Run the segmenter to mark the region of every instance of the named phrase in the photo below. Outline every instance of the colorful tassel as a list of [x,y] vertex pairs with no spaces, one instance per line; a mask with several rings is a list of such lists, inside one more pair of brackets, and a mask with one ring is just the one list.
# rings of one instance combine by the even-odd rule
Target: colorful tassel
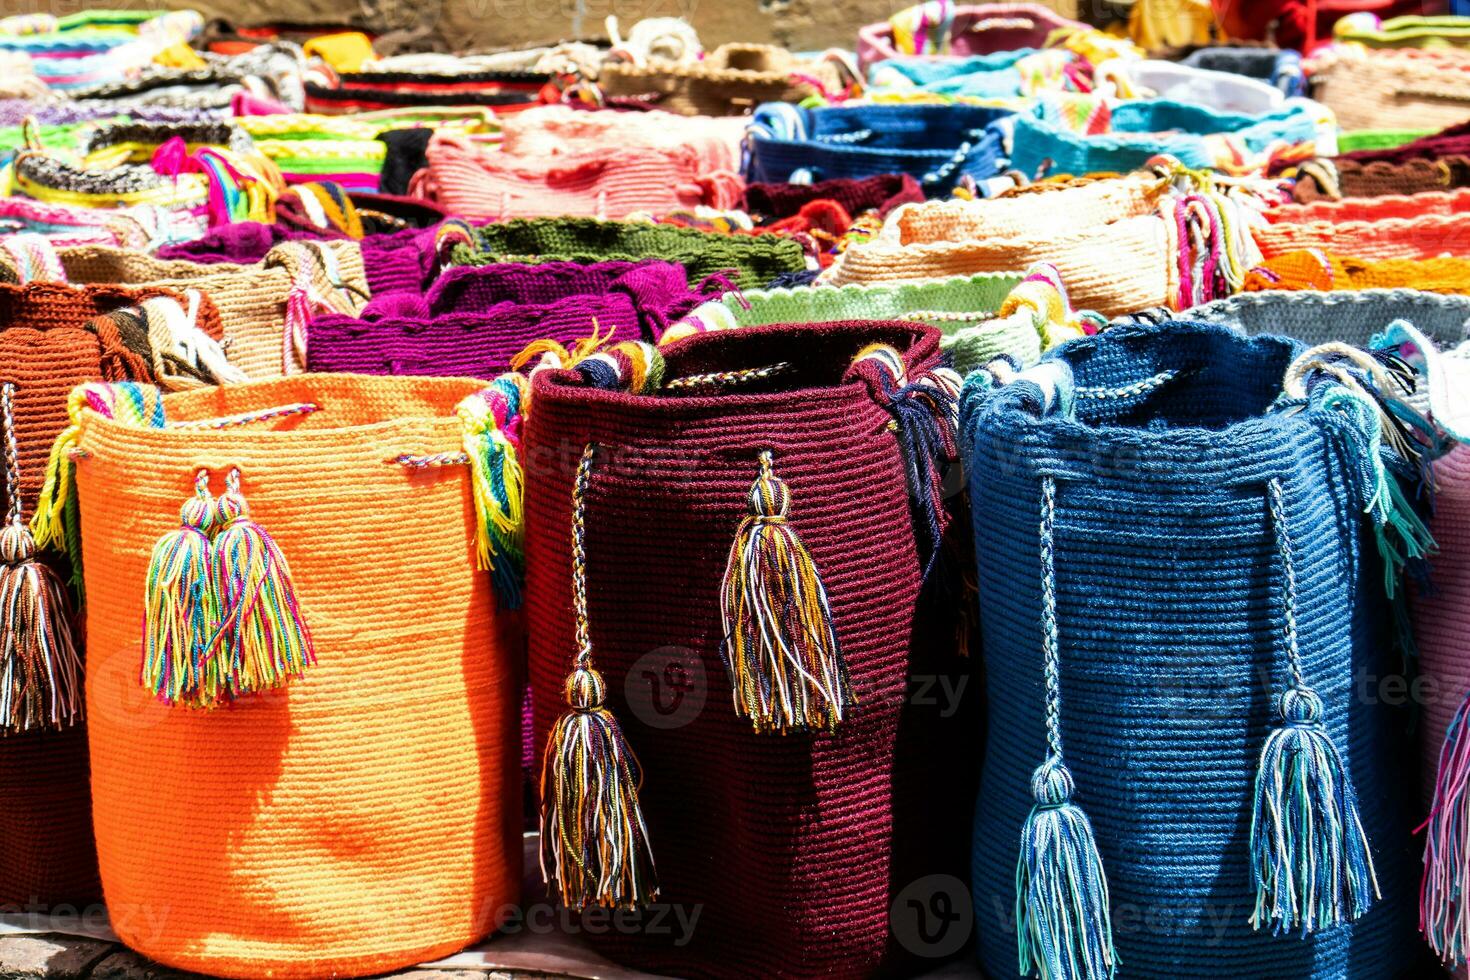
[[200,470],[195,477],[195,494],[180,507],[180,527],[161,536],[154,546],[145,585],[142,685],[168,704],[212,704],[202,689],[205,656],[218,621],[219,609],[214,583],[218,558],[209,536],[215,504],[208,490],[208,471]]
[[1424,870],[1421,886],[1419,926],[1431,948],[1448,966],[1457,967],[1465,962],[1470,942],[1470,859],[1470,745],[1470,698],[1463,702],[1449,725],[1440,754],[1433,800],[1429,819],[1417,831],[1428,830],[1423,860]]
[[751,721],[755,732],[832,731],[841,721],[855,699],[834,626],[825,587],[810,555],[788,520],[791,493],[786,483],[774,475],[771,451],[760,453],[760,472],[748,495],[749,515],[739,525],[732,544],[720,594],[723,635],[721,653],[731,680],[736,714]]
[[316,661],[311,635],[300,609],[287,560],[267,531],[252,518],[240,487],[240,471],[232,468],[226,478],[226,491],[214,503],[215,588],[220,615],[219,627],[210,642],[201,689],[201,703],[206,705],[277,688],[304,674]]
[[1056,483],[1049,476],[1042,481],[1042,505],[1039,540],[1042,569],[1042,619],[1047,759],[1032,775],[1034,805],[1023,825],[1016,877],[1019,973],[1048,980],[1102,980],[1113,976],[1118,963],[1112,937],[1108,886],[1090,821],[1083,810],[1071,801],[1076,784],[1062,760],[1060,674],[1060,644],[1056,608],[1054,545]]
[[657,900],[658,891],[655,868],[639,800],[641,773],[616,718],[606,706],[606,684],[593,665],[586,587],[585,502],[595,446],[589,443],[582,454],[573,489],[572,546],[573,596],[577,650],[565,690],[569,708],[551,728],[543,760],[541,783],[540,867],[548,886],[555,882],[562,904],[577,910],[590,905],[635,909]]
[[1276,934],[1297,930],[1302,936],[1360,917],[1380,895],[1370,849],[1358,812],[1356,796],[1340,755],[1322,723],[1323,700],[1304,683],[1296,626],[1294,563],[1281,483],[1275,478],[1268,483],[1269,508],[1283,577],[1283,637],[1292,687],[1280,697],[1279,708],[1284,724],[1271,732],[1262,748],[1256,780],[1250,845],[1252,872],[1258,891],[1251,923],[1257,930],[1269,925]]
[[81,662],[72,636],[72,620],[65,588],[54,570],[36,559],[36,542],[22,520],[19,463],[13,412],[14,384],[0,386],[0,417],[4,430],[4,454],[9,502],[5,526],[0,531],[0,731],[13,732],[64,727],[81,715]]
[[463,400],[456,408],[464,431],[464,448],[471,465],[473,499],[477,518],[476,553],[478,568],[490,570],[497,594],[508,609],[520,608],[524,559],[523,528],[524,475],[519,456],[520,424],[524,395],[530,386],[527,377],[511,373],[498,378],[489,387]]

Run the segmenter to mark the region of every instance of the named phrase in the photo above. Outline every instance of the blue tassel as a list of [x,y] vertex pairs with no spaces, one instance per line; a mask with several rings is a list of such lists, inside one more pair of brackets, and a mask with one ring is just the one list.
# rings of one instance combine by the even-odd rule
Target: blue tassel
[[1359,817],[1356,797],[1339,753],[1321,722],[1323,703],[1310,689],[1299,687],[1283,693],[1279,706],[1285,724],[1271,732],[1262,750],[1256,781],[1251,837],[1251,868],[1257,887],[1257,901],[1250,923],[1257,929],[1270,925],[1275,934],[1298,930],[1302,936],[1358,918],[1370,908],[1379,891],[1368,842]]
[[1075,788],[1071,774],[1055,757],[1036,769],[1031,781],[1035,804],[1023,826],[1017,872],[1017,910],[1020,974],[1048,980],[1096,980],[1113,977],[1118,961],[1112,940],[1108,888],[1091,824],[1083,810],[1070,801]]

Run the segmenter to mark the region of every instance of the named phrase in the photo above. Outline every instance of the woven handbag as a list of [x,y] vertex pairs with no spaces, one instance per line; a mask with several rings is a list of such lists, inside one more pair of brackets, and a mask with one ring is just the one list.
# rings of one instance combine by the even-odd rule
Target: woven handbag
[[1016,114],[1010,166],[1027,175],[1117,173],[1144,167],[1155,155],[1168,154],[1188,167],[1219,168],[1231,173],[1262,172],[1272,156],[1285,148],[1301,148],[1327,156],[1336,153],[1335,131],[1331,114],[1315,103],[1299,99],[1267,114],[1252,116],[1219,111],[1170,99],[1126,100],[1112,107],[1108,132],[1097,134],[1077,134],[1047,119],[1041,111]]
[[1252,228],[1252,234],[1262,255],[1269,259],[1287,252],[1312,249],[1369,260],[1422,259],[1470,254],[1470,187],[1449,191],[1338,200],[1320,200],[1300,205],[1292,204],[1266,211],[1267,225]]
[[[166,910],[167,929],[114,915],[113,926],[129,946],[170,967],[232,977],[368,976],[445,955],[487,935],[500,905],[517,901],[521,874],[517,635],[514,618],[495,609],[489,577],[476,570],[485,411],[493,409],[474,380],[305,375],[165,396],[146,386],[88,386],[72,395],[73,431],[56,452],[73,467],[86,579],[89,656],[87,686],[97,849],[110,907]],[[252,547],[270,557],[258,565],[243,558]],[[56,510],[74,506],[64,491]]]
[[587,263],[655,258],[684,264],[692,283],[716,273],[730,274],[732,281],[740,287],[762,287],[784,273],[802,271],[808,266],[800,243],[771,236],[732,236],[673,226],[633,222],[601,221],[588,218],[548,218],[491,223],[474,229],[472,240],[448,247],[449,262],[454,265],[481,265],[505,261],[537,263],[560,260]]
[[[548,340],[571,347],[591,336],[607,342],[656,341],[672,321],[686,313],[704,297],[688,288],[683,267],[672,263],[623,264],[626,269],[600,287],[588,286],[547,301],[491,300],[490,290],[432,295],[421,304],[425,309],[369,319],[330,315],[315,318],[310,327],[308,370],[493,378],[510,370],[514,358],[531,343]],[[462,267],[457,271],[479,273],[500,269]],[[465,287],[462,276],[453,286]],[[573,267],[596,270],[598,266]],[[525,267],[528,272],[544,267]]]
[[732,172],[706,165],[707,153],[694,146],[657,141],[644,143],[620,142],[598,148],[572,148],[550,155],[512,155],[476,137],[440,132],[429,143],[427,177],[435,200],[454,215],[471,219],[494,220],[575,215],[618,219],[640,211],[660,212],[703,204],[725,209],[734,205],[743,186]]
[[858,31],[857,53],[862,70],[867,71],[876,63],[901,56],[968,56],[1044,47],[1055,31],[1069,29],[1086,30],[1086,25],[1062,17],[1055,11],[1039,4],[1015,3],[952,5],[945,3],[923,3],[896,13],[890,20],[865,26]]
[[1470,290],[1470,258],[1393,259],[1374,262],[1312,249],[1286,252],[1266,260],[1248,272],[1243,287],[1244,291],[1393,289],[1408,288],[1435,293],[1465,293]]
[[1335,46],[1308,62],[1314,97],[1332,111],[1343,129],[1367,129],[1382,125],[1388,119],[1397,128],[1436,130],[1464,122],[1470,107],[1470,55],[1456,50],[1365,50],[1348,46]]
[[706,172],[738,170],[746,119],[730,116],[677,116],[666,111],[624,112],[609,110],[582,110],[562,105],[534,108],[505,119],[500,127],[502,151],[517,157],[548,157],[571,152],[605,149],[610,145],[646,146],[686,145],[699,151],[699,164]]
[[141,252],[90,245],[57,251],[63,281],[81,283],[146,283],[174,289],[194,288],[208,294],[219,311],[230,361],[251,378],[265,378],[302,370],[306,325],[316,308],[348,313],[356,311],[367,294],[360,249],[354,242],[335,242],[310,245],[286,243],[272,250],[260,264],[249,266],[224,264],[202,265],[184,260],[161,260]]
[[1021,274],[990,274],[898,284],[850,284],[842,287],[784,288],[744,291],[702,304],[668,329],[660,340],[665,344],[697,332],[784,322],[829,322],[865,318],[915,321],[938,327],[943,333],[939,344],[961,376],[1004,355],[1025,366],[1033,363],[1050,347],[1096,329],[1101,317],[1073,312],[1056,269],[1041,263]]
[[1470,185],[1470,155],[1456,154],[1430,159],[1417,158],[1400,161],[1378,161],[1362,162],[1349,158],[1318,158],[1298,165],[1292,196],[1297,203],[1307,203],[1324,198],[1332,199],[1394,195],[1411,195],[1426,191],[1441,191]]
[[[927,606],[924,576],[955,527],[934,500],[952,372],[940,368],[937,331],[914,324],[848,322],[765,326],[703,334],[656,351],[626,345],[589,357],[571,370],[537,370],[521,448],[526,464],[525,536],[531,672],[538,744],[544,745],[542,863],[563,903],[702,909],[697,928],[678,938],[650,926],[596,940],[617,962],[681,977],[869,977],[914,967],[889,929],[889,909],[899,889],[929,873],[953,872],[967,807],[956,795],[971,770],[963,725],[903,696],[913,675],[965,673],[953,627],[957,605]],[[603,800],[581,802],[570,773],[590,765],[617,784]],[[790,642],[811,681],[762,660],[779,642]],[[777,613],[767,620],[751,606],[768,587]],[[711,840],[740,860],[713,859]]]
[[1298,51],[1258,47],[1211,46],[1194,50],[1179,61],[1183,65],[1215,71],[1230,72],[1267,82],[1289,97],[1305,95],[1305,80]]
[[1383,677],[1400,667],[1386,636],[1385,566],[1373,544],[1375,533],[1423,545],[1423,527],[1413,532],[1380,460],[1381,410],[1332,372],[1315,374],[1299,343],[1282,337],[1243,338],[1216,324],[1122,325],[1061,347],[1038,366],[1014,376],[1001,365],[968,378],[962,405],[962,435],[971,481],[990,715],[986,756],[974,835],[975,908],[1007,915],[1008,928],[979,931],[980,962],[995,976],[1038,969],[1058,977],[1105,977],[1119,969],[1145,976],[1381,977],[1415,969],[1422,952],[1413,934],[1414,849],[1409,823],[1415,774],[1406,711],[1353,693],[1360,677]]
[[642,64],[606,63],[598,73],[597,84],[604,98],[613,103],[623,101],[654,106],[671,113],[689,116],[740,116],[767,102],[799,102],[811,96],[831,97],[843,91],[843,78],[832,61],[799,59],[783,48],[761,44],[729,43],[718,47],[695,62],[675,63],[653,58]]
[[[5,405],[15,452],[6,469],[4,497],[7,515],[28,517],[39,499],[51,444],[67,423],[66,399],[73,386],[88,381],[154,380],[146,345],[123,335],[114,319],[100,315],[163,295],[185,304],[185,298],[159,289],[133,291],[115,287],[72,288],[48,283],[25,286],[0,286],[0,381],[14,386],[13,404]],[[63,903],[80,907],[101,899],[91,825],[87,736],[78,711],[15,732],[7,681],[0,748],[0,907],[15,909],[39,906],[44,913]],[[199,319],[218,335],[218,317],[210,307]],[[18,566],[11,561],[9,538],[5,539],[5,575]],[[10,580],[3,580],[7,607],[14,601]],[[72,643],[80,649],[82,632],[68,628]],[[7,648],[0,657],[10,666],[9,625],[6,621]],[[47,558],[47,565],[66,567]]]
[[984,180],[995,175],[1005,157],[1001,120],[1011,117],[1008,110],[962,105],[883,105],[807,108],[776,104],[760,107],[752,119],[748,141],[747,180],[766,182],[784,182],[800,176],[804,182],[902,173],[918,179],[928,195],[946,195],[962,177]]
[[922,189],[913,178],[905,174],[887,174],[859,179],[834,178],[807,185],[795,185],[785,182],[767,183],[748,181],[740,206],[762,226],[799,215],[806,206],[817,201],[829,201],[839,205],[850,217],[875,209],[881,218],[900,205],[924,200]]

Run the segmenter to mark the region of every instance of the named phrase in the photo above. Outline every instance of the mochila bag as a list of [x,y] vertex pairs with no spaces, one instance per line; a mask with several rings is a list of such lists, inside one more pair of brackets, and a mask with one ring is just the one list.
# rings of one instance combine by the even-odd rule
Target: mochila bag
[[1306,67],[1311,78],[1314,98],[1330,109],[1343,129],[1371,129],[1390,119],[1401,129],[1436,130],[1464,122],[1470,105],[1470,56],[1463,51],[1394,49],[1390,50],[1368,50],[1337,44],[1309,60]]
[[598,71],[596,87],[604,101],[653,107],[684,116],[743,116],[764,102],[799,102],[814,95],[829,98],[842,94],[847,80],[837,64],[827,59],[801,59],[781,47],[761,44],[729,43],[718,46],[698,60],[676,63],[654,57],[643,63],[607,63]]
[[1147,976],[1379,977],[1414,969],[1422,949],[1413,934],[1412,753],[1408,709],[1355,693],[1360,680],[1402,672],[1402,661],[1389,642],[1385,579],[1424,559],[1429,538],[1396,474],[1388,411],[1372,393],[1384,369],[1280,337],[1244,338],[1217,324],[1121,325],[1063,346],[1035,367],[1016,374],[1002,361],[966,380],[961,422],[974,522],[989,706],[986,755],[974,833],[973,883],[977,915],[1002,916],[1007,928],[979,931],[979,960],[991,974],[1030,973],[1081,980],[1130,973]]
[[1324,198],[1333,199],[1390,195],[1411,195],[1426,191],[1442,191],[1470,184],[1470,155],[1446,155],[1435,159],[1411,159],[1403,161],[1377,161],[1361,162],[1346,158],[1317,158],[1298,165],[1291,191],[1293,200],[1303,204]]
[[[42,554],[24,525],[40,499],[50,445],[67,424],[66,399],[73,386],[88,381],[155,380],[148,341],[104,314],[162,299],[182,306],[186,298],[167,291],[35,284],[0,287],[0,399],[0,424],[3,428],[5,525],[0,531],[0,714],[0,890],[0,909],[17,913],[99,901],[101,894],[91,827],[87,738],[84,724],[80,675],[83,636],[64,582],[69,572],[67,562]],[[218,317],[211,307],[199,318],[218,334]]]
[[[954,538],[941,488],[955,375],[941,366],[937,331],[918,324],[867,322],[757,326],[698,335],[662,349],[620,344],[571,363],[555,351],[533,371],[520,451],[525,481],[526,604],[531,623],[531,681],[542,772],[542,866],[554,896],[574,910],[596,904],[643,911],[639,928],[593,939],[617,962],[678,977],[865,976],[914,968],[912,958],[889,929],[889,909],[900,889],[930,874],[953,873],[962,851],[971,760],[960,733],[971,704],[961,695],[948,717],[903,695],[914,676],[968,676],[955,626],[963,600],[957,593],[930,606],[928,589],[954,585],[939,569]],[[650,916],[670,909],[701,909],[696,929],[653,929]],[[710,840],[721,840],[740,861],[711,860]],[[605,790],[589,799],[582,775]]]
[[[363,319],[331,315],[313,320],[307,365],[314,371],[465,376],[492,378],[510,370],[515,357],[534,342],[548,340],[571,347],[592,336],[603,342],[656,341],[676,318],[690,310],[704,295],[689,288],[683,267],[670,263],[633,264],[602,288],[541,303],[508,301],[486,304],[466,304],[464,295],[455,298],[459,309],[436,312],[436,297],[429,300],[426,313]],[[465,271],[482,272],[481,268],[463,267]]]
[[908,174],[919,181],[929,196],[946,196],[963,177],[983,181],[997,174],[1005,158],[1004,131],[997,124],[1011,115],[1010,110],[964,105],[913,105],[893,104],[804,108],[776,103],[762,106],[754,113],[747,138],[746,180],[774,183],[795,180],[807,183],[839,178],[863,178],[883,174]]
[[1023,366],[1036,362],[1044,350],[1094,330],[1105,321],[1099,315],[1073,311],[1057,270],[1043,263],[1032,267],[1025,275],[991,274],[899,284],[852,284],[840,287],[778,288],[731,293],[700,305],[666,331],[660,341],[665,344],[704,331],[785,322],[830,322],[862,318],[905,320],[933,325],[942,331],[940,346],[961,376],[1001,356],[1010,356]]
[[353,313],[368,296],[360,252],[355,242],[290,243],[274,248],[261,263],[251,266],[224,264],[203,265],[184,260],[163,260],[138,252],[93,245],[59,250],[47,273],[65,282],[90,283],[95,282],[148,283],[175,289],[194,288],[210,296],[219,311],[224,327],[226,348],[231,362],[251,378],[266,378],[302,370],[306,328],[316,310]]
[[474,380],[305,375],[168,395],[142,385],[82,386],[71,394],[71,425],[54,448],[47,490],[34,523],[84,552],[93,812],[102,878],[110,907],[163,910],[168,928],[150,928],[144,916],[112,919],[121,940],[145,955],[178,969],[235,977],[376,974],[448,954],[491,932],[497,907],[517,901],[521,873],[517,618],[496,605],[485,566],[490,532],[477,521],[496,466],[490,419],[508,407]]
[[1207,46],[1193,51],[1180,60],[1180,64],[1213,71],[1230,72],[1265,81],[1289,97],[1305,95],[1305,79],[1299,52],[1293,50],[1258,47]]
[[1243,287],[1245,291],[1312,290],[1410,289],[1441,293],[1470,293],[1470,259],[1449,257],[1371,261],[1313,249],[1283,252],[1266,260],[1247,273]]
[[481,265],[509,261],[534,264],[550,261],[572,261],[584,264],[654,258],[684,264],[691,281],[696,282],[716,273],[726,273],[738,287],[762,287],[781,275],[808,268],[802,244],[773,236],[733,236],[687,228],[639,222],[601,221],[589,218],[543,218],[491,223],[471,229],[448,222],[440,231],[441,247],[452,265]]
[[919,4],[894,14],[889,20],[864,26],[858,32],[857,54],[862,70],[867,71],[877,62],[902,56],[963,57],[1047,46],[1054,33],[1060,30],[1085,30],[1087,25],[1060,16],[1057,12],[1040,4],[1014,3],[958,5],[940,1]]
[[1252,228],[1252,234],[1262,255],[1268,259],[1293,250],[1315,249],[1371,260],[1402,259],[1430,259],[1445,255],[1465,254],[1470,245],[1470,187],[1457,190],[1339,200],[1320,200],[1307,204],[1288,204],[1266,211],[1267,225]]

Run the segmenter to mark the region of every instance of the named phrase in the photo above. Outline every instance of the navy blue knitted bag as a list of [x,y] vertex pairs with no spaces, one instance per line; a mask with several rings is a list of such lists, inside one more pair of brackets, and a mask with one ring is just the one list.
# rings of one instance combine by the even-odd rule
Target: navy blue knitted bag
[[1019,376],[1001,365],[969,375],[963,392],[962,438],[968,459],[989,701],[987,751],[974,828],[973,880],[980,960],[991,976],[1034,975],[1060,980],[1113,977],[1379,978],[1397,975],[1422,955],[1414,933],[1416,860],[1408,827],[1416,769],[1404,712],[1357,693],[1362,678],[1382,678],[1402,669],[1384,631],[1384,574],[1374,527],[1381,519],[1391,537],[1402,518],[1388,506],[1380,454],[1380,415],[1327,374],[1305,379],[1305,397],[1284,398],[1283,378],[1303,347],[1283,337],[1244,338],[1216,324],[1123,325],[1065,345]]
[[880,174],[905,173],[920,181],[929,197],[947,195],[964,176],[982,181],[996,175],[1004,161],[1004,127],[998,124],[1012,115],[1009,110],[965,105],[915,105],[889,104],[846,107],[799,108],[782,102],[759,106],[753,116],[747,139],[746,179],[751,182],[814,182],[837,178],[862,178]]

